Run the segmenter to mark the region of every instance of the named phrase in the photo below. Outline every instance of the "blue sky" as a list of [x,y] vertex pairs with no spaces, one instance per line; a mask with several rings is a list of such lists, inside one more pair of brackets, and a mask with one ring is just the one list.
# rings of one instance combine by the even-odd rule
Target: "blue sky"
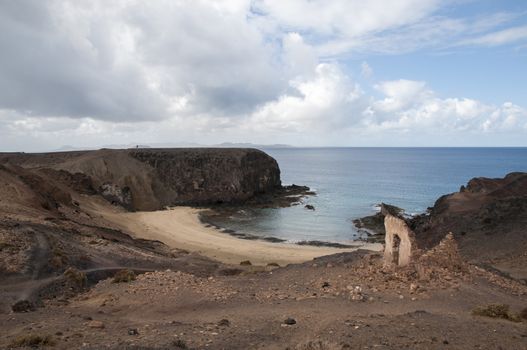
[[[383,80],[390,80],[397,79],[403,76],[407,79],[428,81],[441,96],[460,96],[482,100],[495,104],[509,100],[521,103],[527,99],[527,45],[525,39],[506,43],[502,45],[477,47],[468,45],[451,48],[447,44],[403,54],[373,55],[364,55],[357,57],[352,57],[346,64],[351,73],[357,75],[361,73],[359,67],[362,60],[367,60],[376,73],[376,78]],[[523,1],[467,1],[449,6],[437,13],[452,18],[463,18],[475,16],[491,16],[496,13],[505,12],[517,15],[502,25],[496,26],[494,30],[504,30],[511,27],[527,25],[527,3]]]
[[57,149],[64,145],[92,148],[118,144],[182,144],[190,142],[208,144],[226,142],[283,143],[301,146],[527,146],[527,1],[424,0],[370,1],[348,0],[229,0],[217,1],[137,0],[80,2],[71,0],[22,0],[0,2],[0,44],[4,51],[0,58],[0,151],[40,151]]

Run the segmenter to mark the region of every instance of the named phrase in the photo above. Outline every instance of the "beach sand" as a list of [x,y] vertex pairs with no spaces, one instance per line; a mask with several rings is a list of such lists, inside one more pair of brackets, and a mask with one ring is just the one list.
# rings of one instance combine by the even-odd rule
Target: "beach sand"
[[176,248],[198,253],[225,263],[238,264],[242,261],[248,260],[254,265],[265,265],[269,263],[276,263],[283,265],[308,261],[316,257],[361,249],[380,251],[383,246],[376,244],[357,242],[357,248],[340,248],[305,246],[283,243],[274,243],[256,240],[245,240],[233,237],[214,228],[203,225],[200,221],[198,215],[201,210],[189,207],[175,207],[167,210],[148,212],[122,212],[103,215],[109,220],[127,231],[136,238],[140,238],[160,241],[172,248]]

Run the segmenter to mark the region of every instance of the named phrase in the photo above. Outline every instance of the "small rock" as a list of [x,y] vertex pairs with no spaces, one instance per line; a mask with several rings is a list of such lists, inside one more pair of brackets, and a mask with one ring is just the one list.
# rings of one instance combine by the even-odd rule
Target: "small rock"
[[93,328],[101,329],[105,328],[105,326],[103,322],[101,321],[93,320],[87,323],[88,327]]
[[35,306],[31,301],[25,300],[20,300],[18,301],[12,305],[12,311],[17,313],[22,312],[26,312],[35,311]]
[[128,335],[138,335],[139,333],[137,329],[135,328],[131,328],[129,329],[128,330]]
[[288,318],[284,320],[283,324],[288,325],[293,325],[297,323],[295,319],[293,318]]
[[322,287],[322,288],[326,288],[330,287],[330,283],[326,281],[327,282],[323,282]]
[[241,260],[240,265],[245,266],[249,266],[253,264],[248,260],[244,260],[246,261],[242,261]]
[[312,205],[308,204],[307,203],[304,207],[309,210],[310,210],[314,211],[315,209],[316,208]]
[[221,327],[229,327],[230,325],[230,321],[227,319],[223,319],[219,321],[217,325]]

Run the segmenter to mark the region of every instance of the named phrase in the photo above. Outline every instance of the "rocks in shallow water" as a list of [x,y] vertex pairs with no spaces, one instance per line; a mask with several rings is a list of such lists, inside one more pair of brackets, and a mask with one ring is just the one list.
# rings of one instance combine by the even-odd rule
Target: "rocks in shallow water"
[[28,312],[35,311],[36,307],[35,306],[31,301],[25,300],[20,300],[13,304],[12,307],[12,311],[17,313],[24,312]]
[[307,204],[303,207],[306,209],[314,211],[315,209],[315,207],[313,205]]
[[293,318],[286,318],[283,322],[284,325],[295,325],[297,323],[295,319]]
[[310,240],[312,241],[301,241],[296,243],[296,244],[301,245],[306,245],[323,247],[342,248],[353,248],[358,246],[344,244],[332,242],[328,242],[315,240]]
[[241,260],[240,265],[245,266],[250,266],[253,264],[248,260],[244,260],[246,261],[242,261]]
[[353,222],[354,226],[367,236],[365,239],[367,242],[374,243],[384,243],[385,229],[384,222],[384,218],[386,214],[391,213],[391,215],[398,217],[404,216],[404,210],[395,206],[383,203],[379,204],[380,211],[372,215],[367,216],[360,218],[354,219]]
[[257,196],[250,199],[245,204],[255,207],[266,208],[278,208],[301,204],[302,198],[307,196],[316,195],[309,187],[294,185],[288,186],[282,186],[274,189],[274,191],[269,193],[261,193]]
[[264,237],[263,236],[262,240],[273,243],[278,243],[285,242],[286,240],[274,237],[268,236]]

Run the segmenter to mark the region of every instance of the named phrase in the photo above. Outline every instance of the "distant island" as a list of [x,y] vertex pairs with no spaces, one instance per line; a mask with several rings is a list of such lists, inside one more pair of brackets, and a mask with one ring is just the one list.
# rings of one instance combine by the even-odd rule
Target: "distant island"
[[294,148],[294,146],[285,144],[261,144],[245,143],[225,142],[218,144],[211,144],[211,145],[187,142],[180,142],[178,143],[139,143],[102,145],[101,147],[77,147],[69,145],[65,145],[57,149],[49,151],[63,152],[64,151],[81,151],[86,150],[109,149],[119,149],[142,148],[245,148],[268,149],[290,148]]

